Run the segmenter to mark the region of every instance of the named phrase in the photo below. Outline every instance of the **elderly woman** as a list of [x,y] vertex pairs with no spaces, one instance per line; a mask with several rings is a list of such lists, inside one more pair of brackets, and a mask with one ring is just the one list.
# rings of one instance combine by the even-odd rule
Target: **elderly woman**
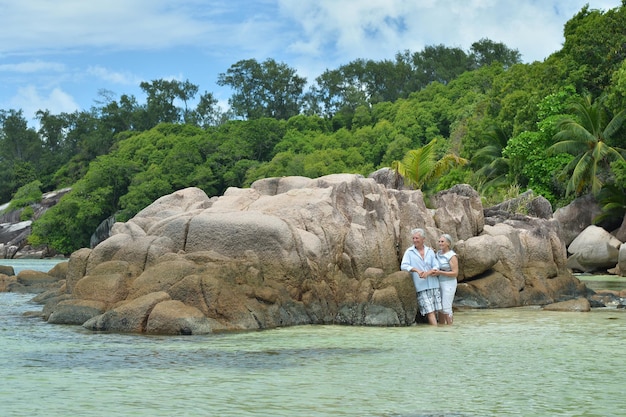
[[453,324],[453,315],[452,306],[457,286],[458,266],[458,259],[457,255],[451,248],[453,244],[453,238],[448,234],[442,234],[438,240],[439,250],[436,255],[439,265],[439,269],[438,273],[442,304],[442,309],[439,315],[439,324]]

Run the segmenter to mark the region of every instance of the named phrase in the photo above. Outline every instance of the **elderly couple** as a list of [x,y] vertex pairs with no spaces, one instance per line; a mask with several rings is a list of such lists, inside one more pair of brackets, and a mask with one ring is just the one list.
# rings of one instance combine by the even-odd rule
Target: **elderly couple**
[[439,324],[452,324],[453,320],[452,305],[457,286],[458,264],[458,258],[452,248],[452,238],[447,234],[441,235],[438,241],[439,250],[436,254],[433,249],[425,245],[425,231],[419,228],[411,230],[413,245],[405,251],[401,265],[401,269],[410,272],[417,292],[417,299],[421,314],[427,317],[429,324],[437,326],[437,313],[439,317]]

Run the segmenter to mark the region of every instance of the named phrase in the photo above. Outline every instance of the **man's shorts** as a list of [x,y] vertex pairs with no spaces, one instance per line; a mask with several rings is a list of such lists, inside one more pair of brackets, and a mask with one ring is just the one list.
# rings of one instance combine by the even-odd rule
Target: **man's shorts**
[[421,315],[426,315],[432,312],[442,310],[442,305],[440,289],[438,287],[433,289],[428,289],[417,293],[417,298],[420,311]]

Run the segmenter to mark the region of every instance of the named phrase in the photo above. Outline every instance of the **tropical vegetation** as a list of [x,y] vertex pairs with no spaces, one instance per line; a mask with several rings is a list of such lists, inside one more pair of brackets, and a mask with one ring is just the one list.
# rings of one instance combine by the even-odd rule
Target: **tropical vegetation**
[[468,183],[480,192],[486,203],[499,201],[513,190],[533,190],[558,207],[585,193],[593,193],[606,208],[604,216],[623,216],[625,183],[626,35],[626,4],[604,12],[584,7],[564,25],[564,46],[541,62],[523,63],[519,52],[489,39],[476,40],[468,51],[442,45],[428,46],[419,52],[399,51],[394,58],[378,61],[359,59],[323,73],[311,81],[299,76],[293,68],[269,58],[261,63],[253,59],[240,61],[218,76],[218,84],[233,90],[228,110],[222,110],[211,92],[200,93],[200,87],[187,80],[155,80],[139,84],[146,96],[145,103],[130,95],[101,90],[92,109],[56,114],[41,109],[37,114],[37,128],[30,127],[21,109],[0,110],[0,204],[13,200],[24,206],[39,193],[71,186],[72,191],[32,224],[31,244],[46,244],[64,254],[90,245],[90,235],[106,219],[127,220],[158,197],[191,185],[202,189],[210,196],[222,194],[228,187],[246,187],[259,178],[290,175],[314,177],[343,171],[365,175],[384,167],[393,168],[413,186],[431,194],[457,183]]

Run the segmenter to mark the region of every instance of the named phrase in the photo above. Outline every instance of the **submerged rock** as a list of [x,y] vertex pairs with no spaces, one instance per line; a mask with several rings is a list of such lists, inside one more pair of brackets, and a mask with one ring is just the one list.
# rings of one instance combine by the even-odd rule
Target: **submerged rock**
[[544,306],[543,309],[548,311],[579,312],[586,312],[590,311],[591,307],[589,301],[585,298],[576,298],[578,299],[569,300],[551,304]]

